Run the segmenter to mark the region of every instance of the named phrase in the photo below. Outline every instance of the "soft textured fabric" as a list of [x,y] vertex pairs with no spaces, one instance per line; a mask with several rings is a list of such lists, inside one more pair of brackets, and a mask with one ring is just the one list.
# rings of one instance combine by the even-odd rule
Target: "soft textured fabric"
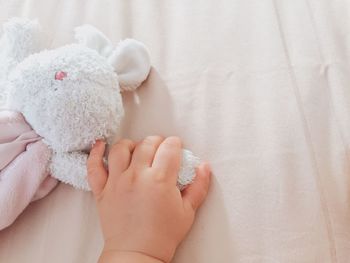
[[[154,66],[148,80],[138,92],[140,104],[136,104],[132,93],[124,97],[125,113],[121,135],[138,140],[149,134],[177,135],[183,138],[184,146],[211,163],[214,174],[208,199],[200,210],[193,228],[177,252],[173,263],[348,263],[350,256],[350,165],[349,157],[350,129],[350,77],[349,73],[350,47],[349,29],[350,5],[349,0],[208,0],[196,1],[166,0],[162,1],[126,0],[14,0],[10,1],[0,0],[0,24],[16,14],[38,19],[49,32],[50,46],[57,47],[72,41],[71,28],[87,23],[99,28],[114,42],[127,37],[138,39],[147,45]],[[61,184],[49,196],[32,204],[13,225],[0,233],[0,262],[96,263],[103,243],[94,202],[90,194]]]
[[21,114],[9,111],[0,111],[0,230],[10,225],[27,206],[31,202],[44,197],[56,186],[57,180],[52,178],[48,172],[48,164],[51,153],[47,146],[43,143],[41,137],[35,133],[32,129],[26,122]]
[[18,113],[9,111],[0,111],[0,171],[2,170],[9,164],[21,153],[25,150],[27,144],[35,142],[41,139],[32,129],[25,121],[22,115]]
[[[143,43],[132,39],[125,39],[114,45],[101,31],[90,25],[81,26],[70,30],[78,42],[51,49],[43,49],[44,33],[38,20],[14,17],[8,20],[3,26],[3,33],[0,39],[0,81],[0,92],[6,92],[6,107],[21,112],[35,132],[39,134],[52,151],[52,157],[49,162],[49,171],[51,176],[78,189],[90,190],[87,180],[86,164],[91,145],[98,139],[103,138],[109,143],[114,141],[118,136],[121,121],[124,115],[124,110],[121,91],[135,91],[147,78],[151,69],[149,52]],[[182,189],[193,180],[198,159],[188,150],[183,153],[182,167],[179,173],[178,185]]]

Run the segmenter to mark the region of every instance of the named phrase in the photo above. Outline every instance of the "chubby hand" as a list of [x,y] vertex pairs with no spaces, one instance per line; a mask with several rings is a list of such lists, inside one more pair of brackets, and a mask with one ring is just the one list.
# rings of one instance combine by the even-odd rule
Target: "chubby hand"
[[182,146],[179,137],[169,137],[165,139],[159,136],[149,136],[137,144],[130,140],[122,139],[111,147],[108,157],[108,170],[104,167],[103,158],[106,144],[102,141],[97,141],[91,151],[88,161],[88,180],[96,201],[105,242],[103,251],[99,262],[122,262],[126,263],[137,262],[170,262],[178,246],[190,229],[193,223],[196,211],[202,203],[207,195],[210,179],[210,169],[208,163],[203,163],[197,168],[195,181],[182,192],[176,186],[177,178],[181,163]]

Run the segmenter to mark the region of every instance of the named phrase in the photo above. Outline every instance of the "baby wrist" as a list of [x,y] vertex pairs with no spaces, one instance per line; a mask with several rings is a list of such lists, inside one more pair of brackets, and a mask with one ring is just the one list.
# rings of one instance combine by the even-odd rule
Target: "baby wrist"
[[152,256],[139,252],[126,251],[122,251],[106,250],[107,251],[103,251],[98,262],[99,263],[121,262],[124,263],[141,263],[139,262],[146,263],[169,263],[164,261],[163,261]]

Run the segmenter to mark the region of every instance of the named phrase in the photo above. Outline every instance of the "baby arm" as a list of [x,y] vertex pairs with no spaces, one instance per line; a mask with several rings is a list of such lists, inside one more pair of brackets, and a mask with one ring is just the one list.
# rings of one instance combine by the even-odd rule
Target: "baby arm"
[[136,145],[131,140],[121,140],[111,148],[108,158],[108,173],[103,164],[103,156],[105,148],[104,142],[99,141],[94,145],[88,160],[88,179],[96,201],[105,242],[103,251],[100,258],[99,263],[118,262],[133,263],[139,262],[148,263],[170,262],[179,244],[184,238],[192,226],[196,211],[207,195],[210,178],[210,169],[205,162],[197,168],[195,181],[181,193],[177,186],[178,173],[180,169],[182,153],[181,141],[175,137],[170,137],[166,139],[156,136],[151,136]]

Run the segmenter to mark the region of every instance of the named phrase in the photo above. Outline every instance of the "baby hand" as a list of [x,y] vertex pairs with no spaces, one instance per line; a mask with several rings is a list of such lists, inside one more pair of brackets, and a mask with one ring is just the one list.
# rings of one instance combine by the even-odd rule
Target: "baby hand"
[[99,262],[151,262],[170,262],[178,246],[190,229],[193,223],[196,211],[207,195],[210,179],[210,169],[207,163],[201,164],[197,169],[195,181],[181,193],[176,185],[177,178],[181,163],[182,146],[179,138],[175,137],[164,138],[157,136],[151,136],[136,145],[132,141],[124,139],[113,145],[108,156],[108,171],[104,168],[103,159],[106,144],[102,141],[97,141],[90,153],[88,161],[88,180],[96,201],[105,242],[103,251]]

